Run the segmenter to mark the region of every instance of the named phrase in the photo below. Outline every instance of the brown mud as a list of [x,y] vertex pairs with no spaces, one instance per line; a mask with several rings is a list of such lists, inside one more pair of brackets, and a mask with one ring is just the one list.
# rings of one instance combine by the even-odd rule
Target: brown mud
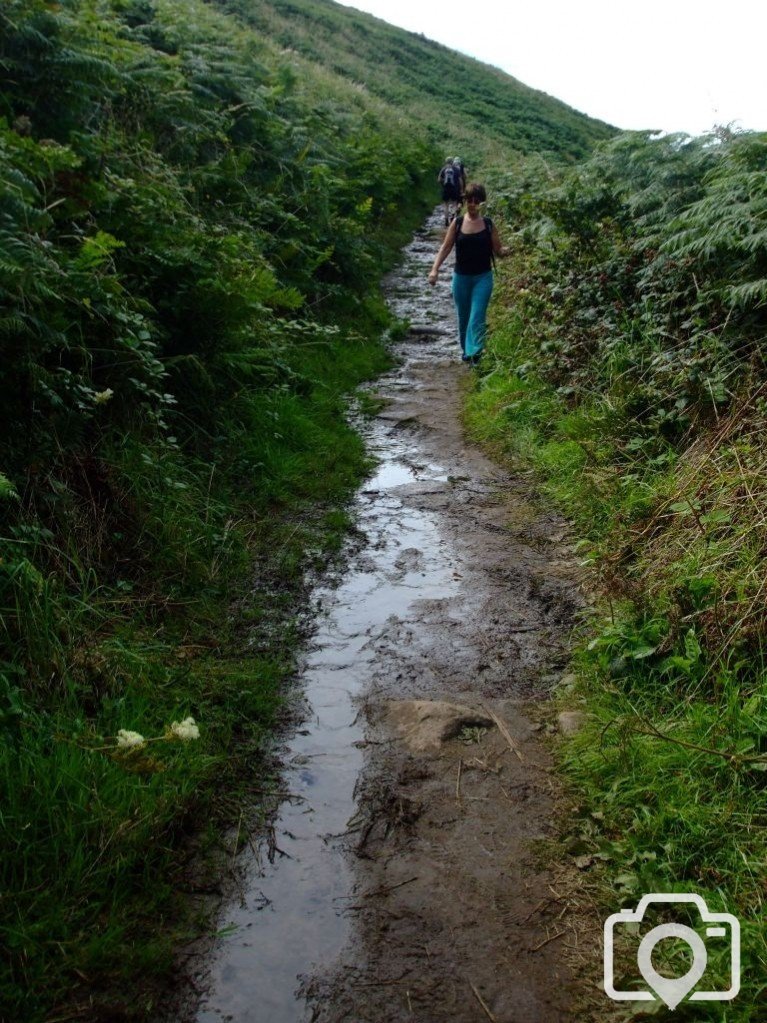
[[191,1020],[257,1023],[392,1023],[406,1019],[426,1023],[556,1023],[585,1018],[574,1010],[578,985],[567,968],[566,946],[580,939],[565,897],[542,851],[556,833],[554,808],[561,795],[546,743],[546,699],[566,667],[568,634],[581,601],[578,566],[567,544],[567,525],[531,497],[529,478],[508,473],[466,442],[460,419],[461,394],[474,371],[460,362],[446,272],[433,290],[425,278],[442,234],[436,213],[405,251],[402,266],[385,282],[390,304],[412,327],[396,350],[398,366],[374,386],[385,407],[364,430],[380,467],[358,496],[356,512],[364,542],[351,551],[343,579],[316,591],[320,625],[303,662],[302,684],[310,711],[284,749],[286,797],[263,849],[244,867],[240,899],[223,909],[219,922],[227,932],[194,982],[206,990]]

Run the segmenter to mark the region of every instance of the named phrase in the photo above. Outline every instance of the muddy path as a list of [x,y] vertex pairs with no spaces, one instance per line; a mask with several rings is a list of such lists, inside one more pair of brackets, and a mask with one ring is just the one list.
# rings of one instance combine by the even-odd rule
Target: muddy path
[[390,304],[412,327],[397,350],[398,366],[373,387],[385,407],[363,430],[380,466],[356,498],[357,525],[364,540],[355,544],[342,578],[314,593],[319,625],[302,664],[301,683],[307,706],[306,719],[284,746],[286,797],[269,840],[246,865],[239,899],[220,916],[223,935],[201,980],[206,991],[193,1018],[200,1022],[255,1023],[386,1023],[410,1019],[425,1023],[555,1023],[571,1019],[572,981],[564,965],[565,905],[537,844],[551,836],[557,791],[538,710],[567,663],[567,635],[580,601],[577,564],[567,546],[565,523],[534,504],[526,478],[511,476],[465,442],[460,422],[461,394],[473,371],[460,362],[446,272],[433,290],[425,278],[443,233],[436,213],[404,252],[402,265],[385,282]]

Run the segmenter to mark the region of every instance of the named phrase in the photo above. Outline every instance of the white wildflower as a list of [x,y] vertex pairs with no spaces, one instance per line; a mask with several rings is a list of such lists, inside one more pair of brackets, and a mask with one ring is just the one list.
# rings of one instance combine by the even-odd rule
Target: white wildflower
[[187,741],[193,739],[198,739],[200,734],[199,729],[193,717],[189,716],[180,722],[174,721],[171,725],[171,731],[175,737],[183,741]]
[[94,400],[96,404],[105,404],[114,396],[114,392],[110,387],[100,392],[95,393]]
[[124,729],[120,729],[117,734],[117,742],[118,748],[129,749],[143,747],[146,741],[140,733]]

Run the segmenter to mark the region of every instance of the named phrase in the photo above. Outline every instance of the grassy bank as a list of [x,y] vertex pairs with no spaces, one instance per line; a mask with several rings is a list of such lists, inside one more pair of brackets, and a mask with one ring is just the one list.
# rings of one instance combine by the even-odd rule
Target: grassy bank
[[4,950],[0,986],[3,1018],[28,1021],[51,1019],[146,1019],[162,990],[174,945],[206,925],[188,910],[190,838],[203,853],[240,814],[240,800],[270,788],[263,753],[282,712],[282,694],[299,634],[296,620],[305,572],[337,553],[347,526],[344,503],[368,466],[361,441],[344,420],[348,394],[388,364],[383,338],[390,324],[376,284],[433,199],[434,152],[411,138],[397,115],[338,79],[321,107],[309,101],[312,73],[319,95],[329,72],[304,66],[300,90],[291,61],[232,16],[201,3],[72,2],[53,7],[37,1],[6,5],[0,15],[0,276],[3,402],[0,411],[0,934]]
[[[470,433],[506,457],[537,470],[541,489],[570,517],[597,596],[576,631],[573,664],[576,681],[558,696],[563,705],[589,714],[583,732],[560,747],[561,762],[581,808],[570,841],[601,890],[605,917],[650,892],[697,892],[713,910],[736,914],[743,929],[743,990],[733,1002],[683,1003],[672,1018],[749,1021],[763,1012],[767,944],[764,924],[766,671],[764,460],[765,396],[765,241],[765,137],[722,134],[719,138],[654,140],[624,135],[554,185],[522,180],[507,182],[496,211],[515,247],[498,283],[489,356],[467,403]],[[704,986],[717,991],[729,987],[727,951],[711,949]],[[687,971],[669,953],[671,976]],[[644,1016],[648,1009],[639,1002],[626,1016]]]
[[[160,551],[164,549],[177,583],[129,576],[101,582],[92,569],[66,588],[54,572],[34,574],[34,565],[77,558],[77,550],[63,551],[52,535],[37,535],[25,548],[29,579],[14,579],[18,604],[4,615],[25,647],[3,679],[2,819],[3,927],[7,957],[2,989],[5,1018],[31,1020],[54,1017],[143,1019],[162,998],[175,947],[212,923],[195,917],[186,897],[194,887],[216,885],[215,859],[205,864],[245,805],[257,804],[273,785],[267,757],[272,733],[285,714],[284,688],[294,669],[292,655],[303,635],[297,623],[306,571],[326,564],[338,553],[348,527],[344,504],[369,464],[359,438],[346,424],[342,413],[349,388],[382,370],[387,356],[374,335],[352,351],[327,352],[326,376],[317,378],[321,394],[298,403],[276,395],[262,411],[274,435],[265,456],[264,493],[249,500],[233,493],[232,480],[215,482],[215,463],[198,468],[165,458],[161,470],[183,484],[178,502],[161,505],[161,521],[144,524]],[[138,472],[121,453],[101,458],[102,471],[120,476],[131,489]],[[192,716],[200,737],[183,740],[171,728]],[[142,747],[121,746],[121,730],[139,733],[148,741]],[[31,685],[23,671],[42,663],[52,671]],[[144,447],[140,456],[143,474],[149,473]]]

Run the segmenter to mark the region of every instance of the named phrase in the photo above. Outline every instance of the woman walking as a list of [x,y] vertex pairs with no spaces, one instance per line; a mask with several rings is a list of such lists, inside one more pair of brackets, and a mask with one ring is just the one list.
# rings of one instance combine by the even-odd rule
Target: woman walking
[[486,314],[493,287],[492,263],[495,255],[502,256],[508,252],[501,243],[497,229],[490,218],[481,216],[481,206],[486,200],[486,189],[479,183],[469,183],[465,192],[466,215],[458,217],[450,224],[428,277],[429,283],[433,286],[438,278],[439,269],[455,245],[456,252],[452,288],[452,292],[457,311],[460,341],[463,361],[476,363],[483,349],[487,332]]

